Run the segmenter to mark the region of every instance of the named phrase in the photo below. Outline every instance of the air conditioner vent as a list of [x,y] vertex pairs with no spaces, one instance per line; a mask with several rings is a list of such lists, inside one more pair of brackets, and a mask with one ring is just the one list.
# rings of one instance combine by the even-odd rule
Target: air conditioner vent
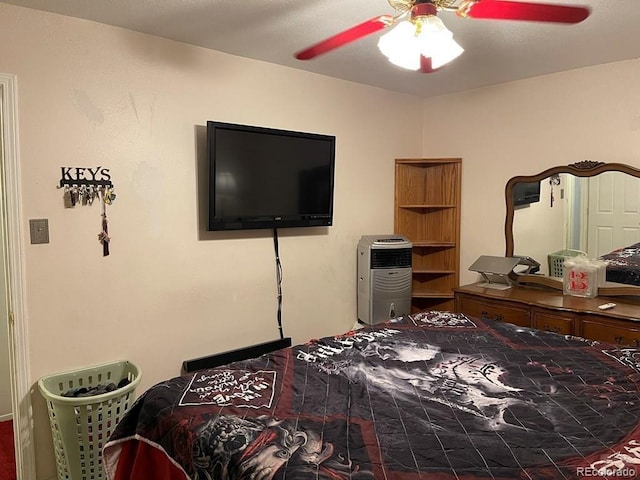
[[371,269],[394,268],[404,268],[411,267],[412,252],[411,248],[404,248],[400,249],[371,249]]

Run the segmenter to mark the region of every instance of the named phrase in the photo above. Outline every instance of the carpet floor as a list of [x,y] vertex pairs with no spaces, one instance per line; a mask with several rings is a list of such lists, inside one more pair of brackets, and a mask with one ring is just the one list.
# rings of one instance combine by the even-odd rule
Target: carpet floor
[[16,480],[16,473],[15,456],[13,432],[13,422],[10,420],[0,422],[0,479],[5,480]]

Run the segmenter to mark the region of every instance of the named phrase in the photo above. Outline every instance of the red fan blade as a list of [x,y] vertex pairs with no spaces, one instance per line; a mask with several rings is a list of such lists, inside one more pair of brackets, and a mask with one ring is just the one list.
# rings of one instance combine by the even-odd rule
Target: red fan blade
[[420,57],[420,72],[423,73],[432,73],[440,70],[441,67],[434,69],[432,66],[432,61],[430,57],[426,57],[422,55]]
[[326,39],[314,45],[295,54],[295,57],[300,60],[308,60],[337,48],[383,29],[395,22],[391,15],[382,15],[371,19]]
[[468,8],[460,12],[460,15],[472,18],[485,19],[498,19],[532,21],[549,22],[573,24],[578,23],[586,19],[590,13],[589,7],[577,6],[559,5],[501,0],[478,0]]

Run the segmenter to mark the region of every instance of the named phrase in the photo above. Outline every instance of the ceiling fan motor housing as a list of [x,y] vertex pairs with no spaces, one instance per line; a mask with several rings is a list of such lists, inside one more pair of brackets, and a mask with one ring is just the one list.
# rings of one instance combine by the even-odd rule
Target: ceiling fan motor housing
[[426,2],[424,3],[418,3],[412,8],[411,15],[412,19],[417,17],[432,16],[437,15],[437,9],[436,5],[430,2]]

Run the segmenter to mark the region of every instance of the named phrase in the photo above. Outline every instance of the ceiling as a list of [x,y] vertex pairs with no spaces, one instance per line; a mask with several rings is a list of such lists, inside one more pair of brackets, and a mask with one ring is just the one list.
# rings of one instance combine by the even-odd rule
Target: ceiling
[[296,52],[345,29],[381,14],[395,14],[387,0],[46,0],[9,0],[2,2],[104,23],[233,54],[400,92],[427,97],[592,65],[640,57],[640,0],[545,0],[546,2],[589,6],[592,10],[590,17],[577,25],[566,25],[528,22],[464,19],[451,12],[440,12],[439,16],[453,33],[455,38],[465,49],[465,53],[438,72],[427,74],[403,70],[390,64],[378,50],[376,44],[381,32],[376,33],[314,59],[303,61],[293,58]]

